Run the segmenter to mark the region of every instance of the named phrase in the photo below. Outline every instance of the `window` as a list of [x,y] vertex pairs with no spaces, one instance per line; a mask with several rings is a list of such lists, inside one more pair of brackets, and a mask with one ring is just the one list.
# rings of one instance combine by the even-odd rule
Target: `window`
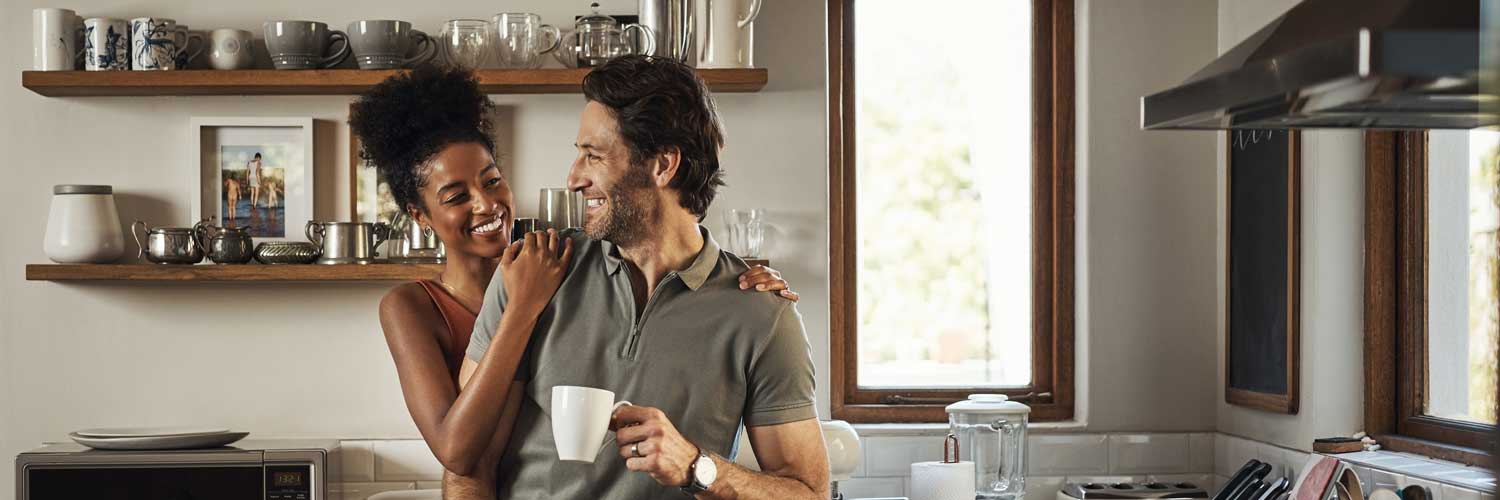
[[1374,132],[1367,134],[1366,218],[1366,426],[1383,437],[1387,447],[1470,463],[1481,462],[1492,447],[1496,422],[1497,350],[1500,346],[1500,218],[1500,131],[1436,131],[1426,132]]
[[[833,0],[829,2],[830,192],[832,279],[832,388],[834,417],[855,422],[946,421],[943,407],[974,392],[1003,393],[1033,406],[1033,420],[1060,420],[1072,417],[1073,119],[1072,0],[935,0],[924,3],[916,17],[909,4],[887,0]],[[959,19],[983,15],[987,28],[931,32],[933,19]]]

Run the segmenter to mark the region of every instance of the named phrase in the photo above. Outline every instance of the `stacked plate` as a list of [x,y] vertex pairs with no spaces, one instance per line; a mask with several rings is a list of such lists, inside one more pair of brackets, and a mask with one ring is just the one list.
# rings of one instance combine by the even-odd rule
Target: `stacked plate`
[[224,428],[200,427],[141,427],[139,428],[101,428],[87,429],[73,432],[68,435],[72,440],[82,445],[101,450],[161,450],[210,448],[224,446],[237,441],[247,436],[248,432],[232,432]]

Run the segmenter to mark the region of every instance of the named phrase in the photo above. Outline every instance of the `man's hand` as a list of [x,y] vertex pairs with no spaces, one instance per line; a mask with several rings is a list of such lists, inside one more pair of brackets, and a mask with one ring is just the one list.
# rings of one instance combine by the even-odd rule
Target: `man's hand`
[[647,473],[660,484],[671,487],[681,487],[689,484],[689,470],[699,453],[699,448],[683,437],[662,411],[654,407],[624,405],[613,414],[611,425],[616,431],[616,439],[621,457],[625,458],[628,470]]

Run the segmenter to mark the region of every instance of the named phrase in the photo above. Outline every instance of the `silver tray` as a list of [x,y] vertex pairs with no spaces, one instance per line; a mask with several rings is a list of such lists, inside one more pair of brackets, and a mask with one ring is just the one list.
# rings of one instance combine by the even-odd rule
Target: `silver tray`
[[114,438],[93,438],[71,433],[67,436],[77,443],[92,448],[104,450],[160,450],[210,448],[224,446],[240,440],[247,436],[249,432],[225,432],[223,433],[195,434],[168,436],[130,437]]

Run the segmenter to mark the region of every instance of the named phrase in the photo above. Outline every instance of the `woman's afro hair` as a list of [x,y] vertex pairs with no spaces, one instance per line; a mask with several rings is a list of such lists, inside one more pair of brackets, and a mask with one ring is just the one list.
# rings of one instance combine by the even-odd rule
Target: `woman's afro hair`
[[461,69],[446,69],[431,65],[422,65],[410,71],[388,78],[360,97],[353,105],[350,120],[351,131],[361,140],[360,157],[374,165],[382,179],[388,183],[398,206],[405,210],[409,207],[425,209],[418,190],[426,184],[427,162],[444,148],[454,143],[478,143],[493,153],[494,145],[491,117],[494,106],[480,89],[472,72]]

